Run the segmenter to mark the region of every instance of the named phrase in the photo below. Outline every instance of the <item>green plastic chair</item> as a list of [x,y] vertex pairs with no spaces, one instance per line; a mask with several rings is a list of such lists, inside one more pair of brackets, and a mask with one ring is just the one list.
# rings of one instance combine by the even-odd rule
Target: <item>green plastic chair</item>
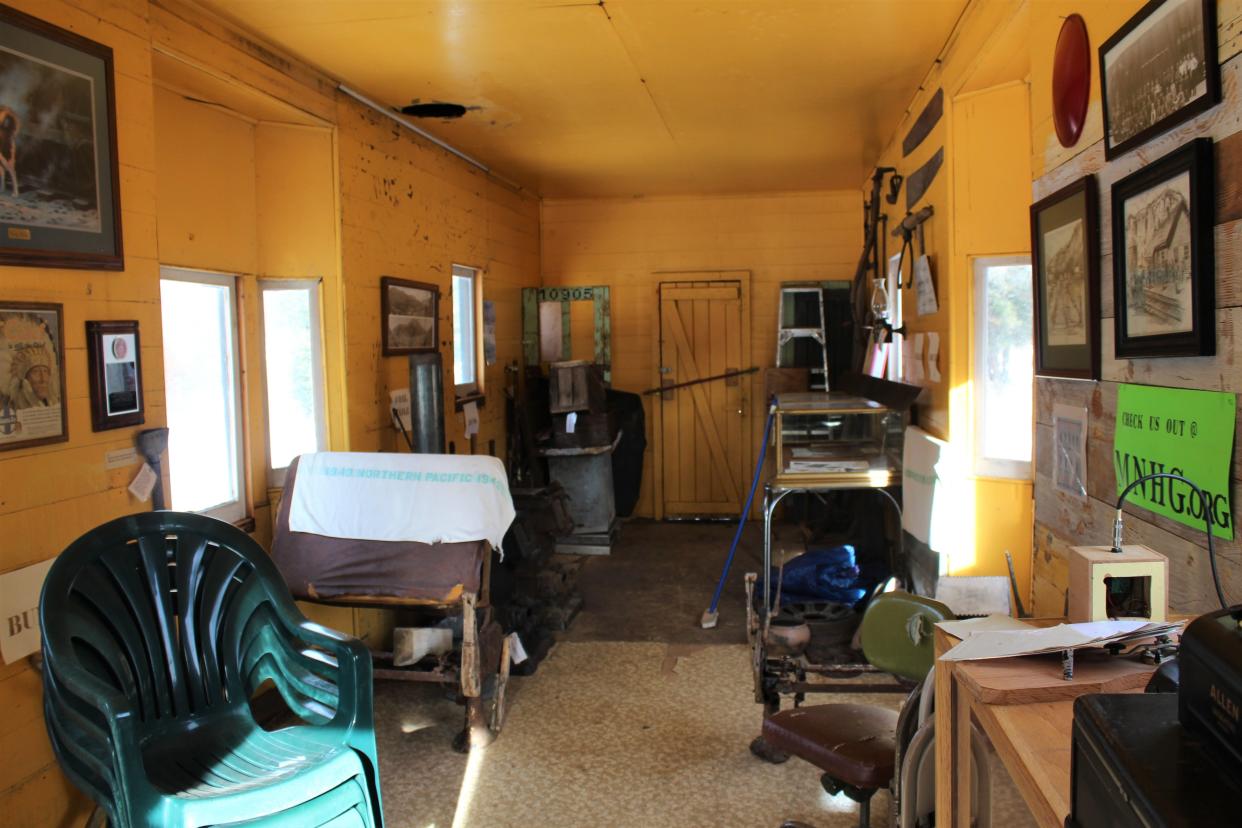
[[[199,515],[163,511],[131,515],[97,527],[70,545],[54,563],[46,579],[40,604],[44,659],[45,716],[54,751],[67,776],[103,808],[114,826],[382,826],[369,653],[359,641],[308,621],[295,606],[283,580],[263,549],[233,525]],[[302,723],[271,732],[256,724],[248,700],[269,679]]]

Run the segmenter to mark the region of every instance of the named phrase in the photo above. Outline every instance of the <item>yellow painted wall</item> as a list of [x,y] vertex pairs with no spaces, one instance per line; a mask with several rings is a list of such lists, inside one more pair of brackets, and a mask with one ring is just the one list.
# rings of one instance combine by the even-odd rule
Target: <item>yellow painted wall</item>
[[[904,317],[909,333],[939,333],[941,382],[925,381],[918,407],[922,428],[946,440],[966,458],[973,458],[974,416],[972,395],[974,300],[972,259],[981,256],[1029,253],[1030,153],[1027,39],[1030,12],[1026,3],[983,3],[971,5],[881,156],[880,165],[893,166],[907,178],[943,147],[945,163],[914,211],[930,203],[936,212],[924,225],[926,251],[931,258],[940,310],[933,314],[918,316],[914,291],[903,291]],[[973,503],[960,503],[961,519],[975,521],[974,538],[965,537],[959,548],[939,550],[949,574],[1006,575],[1005,551],[1011,551],[1024,600],[1029,593],[1032,538],[1032,482],[972,477]],[[918,147],[903,158],[902,141],[936,90],[944,89],[944,115]],[[905,190],[895,205],[883,204],[891,228],[906,214]]]
[[[544,200],[541,222],[543,279],[545,285],[607,285],[611,286],[613,387],[637,393],[659,384],[656,344],[659,336],[658,283],[690,278],[689,273],[750,272],[750,364],[741,367],[774,365],[779,283],[787,281],[851,279],[860,250],[862,212],[856,193],[839,191],[704,197],[657,197],[634,199]],[[655,468],[652,397],[644,398],[648,437],[638,515],[655,516],[653,476]],[[746,484],[764,420],[761,374],[748,378],[751,445],[744,448]],[[574,332],[576,358],[583,358],[578,349],[579,336]]]
[[[119,160],[126,270],[118,273],[4,267],[0,272],[0,299],[64,303],[70,442],[0,454],[0,573],[50,558],[86,530],[116,516],[148,508],[125,491],[137,467],[105,471],[104,453],[132,446],[135,428],[93,433],[89,421],[84,325],[86,320],[137,319],[141,325],[146,427],[165,425],[159,296],[159,263],[240,273],[245,316],[242,333],[246,355],[250,485],[259,540],[270,538],[265,466],[262,369],[258,347],[257,278],[322,276],[330,442],[334,448],[393,449],[392,437],[383,432],[388,387],[403,375],[396,359],[379,358],[378,279],[385,274],[446,282],[452,261],[484,267],[484,297],[498,301],[499,364],[487,371],[489,390],[479,451],[493,438],[503,453],[503,364],[520,352],[519,288],[538,283],[538,207],[534,199],[512,193],[461,161],[339,96],[332,80],[249,39],[197,7],[172,0],[14,0],[10,5],[113,47],[116,67]],[[26,659],[0,669],[0,811],[7,826],[64,826],[84,823],[87,804],[57,770],[44,730],[40,678]],[[176,90],[188,77],[168,55],[208,75],[215,100],[226,100],[238,113],[189,102]],[[317,619],[365,635],[386,628],[381,616],[318,608]],[[384,177],[414,188],[400,210],[385,199]],[[465,451],[459,418],[450,421],[450,437]],[[446,354],[451,340],[446,293],[442,311]],[[373,168],[359,161],[378,146],[383,157]],[[239,101],[255,101],[258,116],[240,115]],[[176,71],[155,78],[154,64]]]
[[[86,320],[137,319],[140,323],[147,427],[165,424],[157,275],[156,200],[150,46],[146,2],[119,0],[102,16],[96,4],[53,0],[11,0],[10,5],[109,46],[114,50],[120,185],[126,269],[121,273],[9,267],[0,268],[0,298],[64,304],[65,366],[69,420],[69,442],[0,453],[0,572],[51,558],[83,532],[107,520],[143,507],[125,490],[137,467],[105,470],[104,453],[132,446],[136,427],[94,433],[90,427],[85,329]],[[86,799],[74,790],[56,768],[44,727],[40,677],[25,659],[0,669],[0,810],[4,824],[22,826],[60,826],[85,820]]]

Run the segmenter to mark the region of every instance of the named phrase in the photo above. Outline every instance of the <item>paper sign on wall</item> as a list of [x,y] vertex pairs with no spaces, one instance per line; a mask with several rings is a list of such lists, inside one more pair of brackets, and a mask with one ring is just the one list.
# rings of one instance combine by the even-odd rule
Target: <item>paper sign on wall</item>
[[1087,408],[1056,404],[1053,411],[1053,452],[1054,456],[1053,477],[1057,489],[1083,498],[1087,495],[1086,480],[1087,471],[1086,448],[1088,415]]
[[477,434],[479,430],[479,417],[477,404],[472,401],[463,404],[463,413],[465,420],[465,436],[468,438]]
[[912,338],[911,359],[909,366],[909,373],[910,381],[915,384],[921,384],[924,379],[924,365],[923,361],[924,347],[924,333],[915,333]]
[[411,406],[410,388],[403,388],[390,391],[390,412],[395,410],[394,424],[398,422],[408,432],[413,432]]
[[942,378],[938,365],[938,361],[940,345],[940,338],[939,333],[933,332],[927,333],[927,375],[929,380],[936,383],[940,383]]
[[[1209,510],[1215,536],[1230,540],[1235,536],[1229,485],[1236,412],[1236,395],[1229,393],[1123,384],[1119,385],[1113,457],[1118,493],[1131,482],[1147,474],[1163,472],[1183,475],[1205,491],[1210,501]],[[1130,494],[1128,500],[1178,522],[1204,531],[1207,526],[1199,496],[1183,483],[1165,478],[1140,484]]]
[[916,309],[919,316],[933,314],[938,311],[938,304],[931,269],[931,263],[929,255],[921,255],[915,260],[913,273],[917,297]]
[[40,647],[40,630],[38,620],[38,606],[42,587],[54,559],[19,569],[0,576],[0,656],[5,664],[11,664],[15,661],[37,651]]

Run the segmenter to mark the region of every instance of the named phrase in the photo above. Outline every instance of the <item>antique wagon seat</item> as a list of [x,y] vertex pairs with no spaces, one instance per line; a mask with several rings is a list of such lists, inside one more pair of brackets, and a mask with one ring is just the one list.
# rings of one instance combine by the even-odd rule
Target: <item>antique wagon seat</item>
[[[898,713],[887,708],[854,704],[826,704],[798,707],[778,712],[764,721],[761,734],[770,747],[801,758],[823,771],[821,782],[830,795],[844,794],[860,804],[859,827],[868,828],[870,817],[870,800],[876,791],[891,784],[896,766]],[[870,663],[901,678],[916,682],[924,679],[933,664],[933,624],[955,617],[945,605],[928,598],[894,591],[877,597],[868,607],[860,629],[864,654]]]

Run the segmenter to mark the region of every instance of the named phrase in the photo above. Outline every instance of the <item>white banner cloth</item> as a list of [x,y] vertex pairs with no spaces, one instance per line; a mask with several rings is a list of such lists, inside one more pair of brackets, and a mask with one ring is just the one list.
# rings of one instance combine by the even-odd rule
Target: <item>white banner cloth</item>
[[487,540],[498,550],[515,514],[504,466],[496,457],[467,455],[319,452],[300,456],[290,505],[289,530],[339,538],[382,541],[415,541],[427,544]]

